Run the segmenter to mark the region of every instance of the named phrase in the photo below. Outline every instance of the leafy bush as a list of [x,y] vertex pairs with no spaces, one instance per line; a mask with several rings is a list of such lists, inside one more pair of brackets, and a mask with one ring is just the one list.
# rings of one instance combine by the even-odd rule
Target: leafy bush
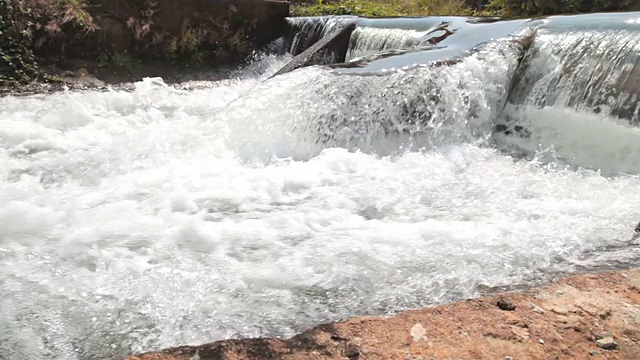
[[27,83],[36,77],[38,67],[36,63],[35,57],[30,45],[30,34],[29,30],[32,24],[30,20],[24,19],[21,22],[16,19],[17,11],[13,0],[0,0],[0,85],[22,84]]
[[82,32],[86,33],[96,30],[95,24],[83,0],[0,0],[0,85],[28,83],[38,76],[37,57],[35,53],[44,46],[57,41],[64,43],[66,32]]

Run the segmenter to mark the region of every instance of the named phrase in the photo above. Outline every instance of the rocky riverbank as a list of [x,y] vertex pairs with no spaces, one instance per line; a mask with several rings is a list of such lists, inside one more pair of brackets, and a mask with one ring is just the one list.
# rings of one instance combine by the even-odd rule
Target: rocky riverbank
[[629,270],[571,276],[548,285],[521,292],[504,293],[423,309],[408,311],[393,317],[355,317],[344,322],[321,325],[287,340],[269,338],[257,339],[225,340],[199,346],[185,346],[129,357],[125,360],[230,359],[399,359],[405,360],[454,359],[640,359],[640,268]]

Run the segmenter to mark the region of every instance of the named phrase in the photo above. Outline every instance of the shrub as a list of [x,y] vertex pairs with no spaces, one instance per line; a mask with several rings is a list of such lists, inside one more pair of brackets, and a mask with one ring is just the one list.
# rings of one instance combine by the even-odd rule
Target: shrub
[[83,0],[0,0],[0,84],[4,85],[28,83],[38,76],[38,68],[35,54],[39,49],[56,42],[60,43],[64,46],[65,31],[89,33],[97,28]]
[[18,14],[19,10],[13,0],[0,0],[0,85],[24,84],[32,80],[37,74],[37,66],[34,54],[30,45],[30,29],[32,24],[30,20],[25,19],[18,21]]

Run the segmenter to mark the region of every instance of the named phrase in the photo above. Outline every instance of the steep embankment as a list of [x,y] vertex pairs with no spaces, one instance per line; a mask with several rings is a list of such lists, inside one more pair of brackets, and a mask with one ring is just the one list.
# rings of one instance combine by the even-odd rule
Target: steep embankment
[[226,340],[200,346],[188,346],[165,350],[160,352],[128,357],[127,360],[228,359],[472,359],[582,359],[587,358],[620,359],[640,359],[640,268],[624,271],[572,276],[548,285],[523,292],[505,293],[424,309],[408,311],[394,317],[356,317],[344,322],[321,325],[287,340],[261,339]]

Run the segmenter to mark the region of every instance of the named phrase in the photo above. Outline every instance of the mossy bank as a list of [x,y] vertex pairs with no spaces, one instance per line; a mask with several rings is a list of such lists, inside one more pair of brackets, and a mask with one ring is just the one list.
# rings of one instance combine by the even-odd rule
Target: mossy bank
[[102,72],[118,79],[136,76],[156,76],[160,73],[174,69],[203,69],[238,64],[279,36],[286,25],[286,17],[290,15],[288,2],[264,0],[52,0],[0,0],[0,86],[27,84],[34,80],[55,81],[78,71]]

